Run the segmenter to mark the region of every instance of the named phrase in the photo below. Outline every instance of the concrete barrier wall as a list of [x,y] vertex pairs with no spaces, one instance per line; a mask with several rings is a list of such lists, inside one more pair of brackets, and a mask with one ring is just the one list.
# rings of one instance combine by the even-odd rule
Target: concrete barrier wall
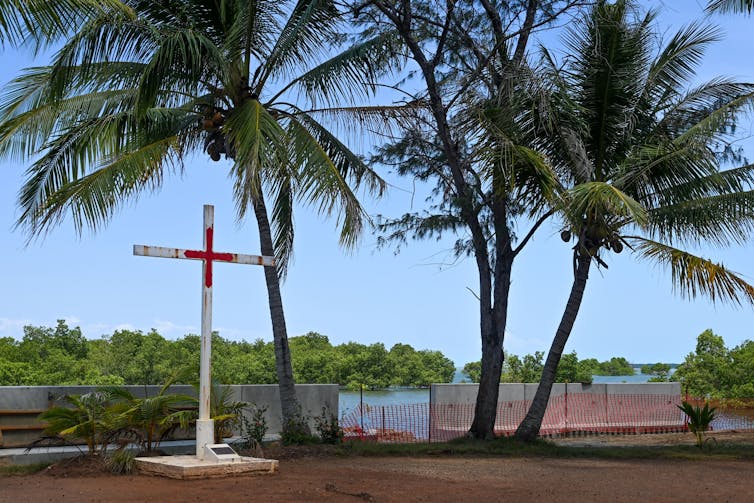
[[[63,398],[67,395],[79,395],[95,390],[96,386],[11,386],[9,387],[0,387],[0,410],[43,410],[52,406],[64,404]],[[232,400],[248,402],[261,407],[267,407],[266,417],[268,426],[268,433],[279,433],[282,428],[278,385],[230,385]],[[321,415],[323,407],[337,416],[338,410],[338,384],[301,384],[296,386],[296,393],[302,408],[302,414],[310,419],[310,427],[314,427],[313,418]],[[162,387],[159,386],[123,386],[138,397],[157,395]],[[195,388],[187,385],[177,385],[170,388],[169,393],[197,396]]]
[[[669,383],[607,384],[554,383],[551,393],[551,397],[562,396],[566,391],[570,394],[581,393],[599,395],[676,395],[680,396],[681,392],[680,382],[670,382]],[[478,390],[478,384],[435,384],[431,385],[431,404],[454,404],[475,403]],[[498,401],[503,402],[523,400],[532,400],[539,384],[531,383],[506,383],[499,386]]]

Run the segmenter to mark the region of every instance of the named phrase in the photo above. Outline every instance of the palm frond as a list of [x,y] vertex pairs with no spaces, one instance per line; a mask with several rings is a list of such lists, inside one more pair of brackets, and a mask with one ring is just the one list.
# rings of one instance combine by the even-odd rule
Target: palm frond
[[[25,227],[31,236],[42,234],[61,221],[67,212],[71,213],[76,231],[81,232],[85,226],[95,230],[105,223],[118,207],[128,200],[132,201],[144,190],[155,190],[160,187],[165,171],[181,168],[181,151],[175,131],[165,131],[150,138],[143,138],[132,144],[127,143],[121,148],[109,150],[109,155],[97,155],[99,147],[86,144],[92,139],[77,137],[82,131],[73,131],[70,137],[59,137],[59,145],[51,149],[32,166],[20,196],[20,203],[23,210],[17,225]],[[97,160],[91,172],[85,175],[86,162]]]
[[294,117],[305,115],[314,118],[321,123],[327,123],[330,130],[355,141],[362,141],[370,137],[376,141],[385,137],[395,135],[398,131],[415,127],[418,117],[427,111],[421,101],[414,101],[409,103],[394,105],[354,106],[346,107],[332,107],[302,110],[294,106],[286,112]]
[[293,219],[294,195],[293,180],[289,177],[282,177],[274,182],[274,200],[271,216],[273,232],[273,244],[275,252],[276,264],[276,268],[280,279],[285,279],[293,255],[294,231]]
[[635,236],[631,236],[627,238],[633,243],[635,251],[641,258],[648,259],[670,268],[674,291],[679,291],[682,297],[692,299],[700,295],[708,297],[712,302],[727,302],[737,305],[746,303],[754,305],[754,287],[738,274],[728,270],[721,264],[717,264],[707,259],[696,256],[688,252],[651,240]]
[[354,246],[363,226],[364,212],[347,180],[351,179],[355,188],[365,181],[370,191],[380,194],[384,188],[384,181],[380,178],[345,146],[323,127],[310,118],[305,116],[289,122],[288,128],[292,151],[292,158],[296,165],[300,167],[297,186],[299,196],[307,203],[317,205],[318,213],[326,215],[338,214],[338,223],[341,227],[340,240],[341,244],[347,247]]
[[737,13],[751,13],[752,9],[754,6],[754,1],[750,0],[709,0],[706,10],[714,12],[721,12],[726,13],[730,12]]
[[341,103],[343,99],[353,101],[359,98],[367,98],[375,92],[378,79],[402,63],[398,43],[399,39],[395,33],[387,32],[355,45],[312,68],[301,76],[291,81],[292,86],[301,87],[309,100],[316,107],[320,103],[328,104]]
[[659,112],[658,108],[687,84],[695,75],[696,68],[701,62],[703,56],[709,45],[721,39],[722,35],[720,30],[713,26],[696,22],[682,28],[675,34],[652,63],[645,83],[644,96],[650,103],[654,103],[655,113]]
[[704,242],[727,246],[731,244],[742,244],[749,239],[754,228],[754,191],[736,192],[706,197],[696,197],[682,202],[653,209],[649,213],[649,224],[647,229],[650,234],[664,241],[697,244]]
[[574,216],[587,216],[593,219],[627,218],[639,226],[645,225],[648,220],[647,211],[641,204],[611,184],[603,182],[587,182],[576,186],[569,190],[569,205],[568,212]]
[[287,133],[261,104],[256,100],[247,100],[230,114],[225,124],[225,128],[228,146],[234,153],[235,162],[231,172],[234,182],[234,197],[239,218],[243,218],[250,207],[252,200],[260,191],[259,178],[265,169],[271,169],[273,177],[286,173],[291,174],[291,163],[288,152]]
[[124,2],[117,0],[81,0],[29,1],[13,0],[0,3],[0,43],[8,43],[14,45],[19,45],[26,42],[30,39],[34,41],[37,49],[47,47],[64,36],[70,33],[72,29],[91,17],[104,12],[117,12],[132,14],[131,8]]
[[738,113],[742,111],[750,110],[754,109],[754,85],[746,85],[744,94],[735,95],[717,104],[704,112],[704,116],[697,121],[692,125],[682,134],[673,140],[678,144],[685,142],[697,141],[698,139],[707,140],[721,134],[728,125],[732,124],[732,119]]
[[142,113],[159,104],[155,101],[165,87],[192,95],[200,94],[201,84],[207,72],[224,76],[227,70],[222,68],[213,72],[214,67],[222,67],[226,57],[207,37],[190,29],[165,31],[156,38],[157,48],[151,56],[143,73],[139,87],[139,100],[136,109]]
[[255,88],[255,92],[258,96],[269,77],[275,78],[293,74],[294,70],[303,61],[318,60],[322,54],[326,54],[338,39],[338,34],[335,28],[339,22],[339,13],[336,3],[331,0],[298,0],[281,31],[275,45],[269,54],[265,56],[260,76],[256,82],[252,84]]
[[674,138],[695,124],[720,107],[737,98],[751,93],[754,88],[751,84],[735,82],[723,77],[719,77],[698,85],[684,92],[677,89],[673,92],[673,101],[664,103],[655,107],[661,115],[660,119],[647,136],[651,138]]
[[93,92],[74,96],[60,100],[45,102],[13,117],[0,124],[0,156],[16,159],[26,159],[36,156],[41,150],[54,146],[56,142],[49,139],[65,135],[64,128],[71,121],[76,121],[79,132],[89,124],[93,132],[97,122],[101,127],[124,116],[135,102],[136,92],[130,89]]

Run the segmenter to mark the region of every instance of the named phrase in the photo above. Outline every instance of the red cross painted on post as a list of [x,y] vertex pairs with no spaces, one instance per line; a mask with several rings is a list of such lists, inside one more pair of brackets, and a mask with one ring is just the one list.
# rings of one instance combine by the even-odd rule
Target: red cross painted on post
[[185,257],[191,259],[200,259],[205,261],[205,272],[204,276],[205,280],[205,286],[209,288],[212,287],[212,263],[214,260],[232,262],[233,260],[233,254],[229,253],[218,253],[213,251],[213,235],[214,231],[213,227],[209,227],[205,231],[206,250],[187,250],[183,253]]
[[214,429],[213,422],[210,417],[211,347],[212,292],[213,278],[213,262],[217,261],[244,264],[268,266],[275,266],[274,257],[218,252],[214,251],[214,208],[210,205],[204,205],[204,246],[202,250],[194,250],[138,245],[134,245],[133,250],[134,255],[181,259],[201,260],[203,264],[202,279],[202,315],[199,406],[199,418],[196,423],[197,441],[196,455],[200,458],[204,457],[205,445],[214,443]]

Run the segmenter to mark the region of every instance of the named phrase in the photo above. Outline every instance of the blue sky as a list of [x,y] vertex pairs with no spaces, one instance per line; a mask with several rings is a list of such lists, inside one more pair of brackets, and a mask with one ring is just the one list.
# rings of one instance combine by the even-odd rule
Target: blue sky
[[[176,261],[132,256],[133,243],[186,248],[201,248],[202,204],[215,205],[215,250],[258,254],[255,221],[236,222],[227,165],[198,159],[188,161],[184,175],[169,176],[161,190],[124,206],[105,229],[77,237],[69,220],[42,239],[26,245],[26,236],[12,228],[17,217],[16,198],[26,166],[0,162],[0,276],[4,284],[0,296],[0,336],[21,337],[23,324],[52,325],[61,318],[81,327],[87,338],[97,338],[119,328],[154,329],[171,339],[200,331],[200,264],[193,261]],[[382,342],[388,347],[397,342],[442,351],[459,365],[480,358],[477,301],[469,290],[479,289],[473,261],[454,262],[451,252],[452,240],[411,243],[396,256],[391,249],[376,250],[376,237],[367,232],[356,249],[347,252],[338,247],[335,223],[313,215],[307,208],[300,208],[296,217],[296,252],[283,292],[289,336],[317,330],[336,344],[352,340],[364,343]],[[582,308],[566,350],[576,350],[581,358],[623,356],[633,362],[664,361],[680,362],[694,348],[696,335],[710,327],[731,346],[753,337],[754,309],[711,305],[705,300],[687,301],[672,293],[668,273],[648,263],[638,263],[626,252],[609,258],[610,269],[592,272]],[[516,354],[547,350],[567,297],[571,280],[570,248],[560,241],[555,223],[542,229],[515,264],[505,349]],[[229,339],[272,339],[262,268],[221,263],[215,267],[214,300],[214,328]],[[753,17],[715,16],[711,19],[725,30],[727,39],[710,49],[699,74],[699,81],[722,74],[754,82]],[[410,180],[387,177],[393,186],[384,200],[366,202],[371,214],[397,215],[421,208],[423,199]],[[725,250],[700,250],[754,282],[754,243]],[[661,22],[671,34],[684,22],[701,17],[703,2],[689,0],[646,3],[663,6]],[[33,64],[30,54],[4,52],[0,84],[8,81],[20,68]],[[752,120],[747,118],[738,128],[742,139],[751,135]],[[741,139],[750,158],[754,160],[754,142]]]

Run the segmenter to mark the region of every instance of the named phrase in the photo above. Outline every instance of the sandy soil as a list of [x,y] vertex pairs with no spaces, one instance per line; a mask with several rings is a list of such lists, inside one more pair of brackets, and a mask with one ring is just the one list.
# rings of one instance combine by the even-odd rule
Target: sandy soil
[[[712,501],[754,502],[754,461],[714,460],[703,461],[563,459],[480,457],[313,457],[305,451],[298,453],[305,457],[281,458],[279,474],[196,481],[181,481],[145,476],[113,476],[104,473],[97,467],[76,460],[33,475],[0,478],[0,502],[103,501],[111,502],[255,501],[401,502],[408,501],[449,502],[505,501],[570,502],[601,501],[634,503],[638,501],[669,502],[705,499]],[[654,439],[656,443],[688,443],[689,435],[676,434],[672,441],[659,435],[608,438]]]

